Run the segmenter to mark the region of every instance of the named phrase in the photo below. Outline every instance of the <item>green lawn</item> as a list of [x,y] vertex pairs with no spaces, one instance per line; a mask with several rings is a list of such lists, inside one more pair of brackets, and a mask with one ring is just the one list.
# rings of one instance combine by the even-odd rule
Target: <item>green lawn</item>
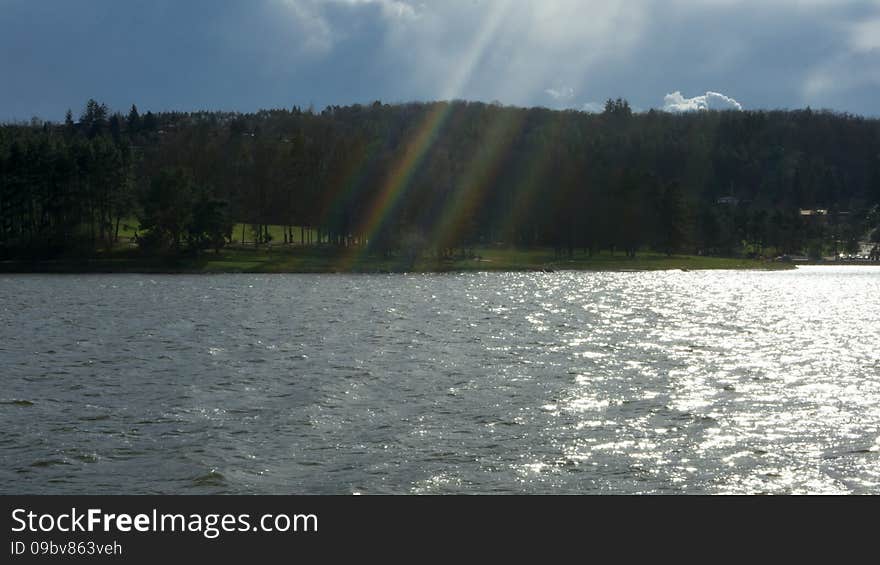
[[[612,256],[608,251],[590,257],[578,251],[572,259],[556,256],[551,248],[518,249],[514,248],[476,248],[472,259],[424,256],[413,260],[404,256],[388,257],[369,255],[362,248],[340,249],[329,246],[299,246],[299,229],[295,227],[296,245],[283,245],[283,226],[269,226],[273,239],[272,245],[254,245],[250,225],[236,224],[233,243],[216,254],[210,250],[197,255],[168,258],[143,256],[132,242],[137,229],[137,219],[120,221],[120,244],[109,254],[101,250],[92,258],[36,262],[7,262],[0,264],[0,272],[149,272],[212,273],[235,272],[261,273],[405,272],[526,271],[575,270],[602,271],[683,269],[687,270],[710,269],[775,269],[794,268],[787,264],[749,259],[682,255],[668,256],[656,253],[639,253],[634,260],[618,253]],[[245,245],[241,244],[242,226],[245,232]]]
[[[121,245],[126,246],[133,240],[139,226],[138,219],[133,217],[121,220],[119,230],[119,241]],[[255,240],[254,235],[250,224],[236,223],[233,229],[233,242],[240,244],[242,241],[242,235],[244,232],[244,240],[245,244],[253,244]],[[285,226],[277,225],[269,225],[269,231],[273,244],[283,244],[284,240],[284,230]],[[296,245],[300,242],[301,233],[299,227],[294,227],[294,235]],[[316,230],[306,230],[306,238],[310,232],[312,240],[316,239]]]
[[[250,224],[245,224],[237,223],[233,230],[233,241],[237,243],[242,243],[242,235],[244,232],[244,239],[245,243],[254,243],[255,237]],[[269,225],[268,228],[272,244],[283,244],[284,240],[284,232],[285,226],[277,225]],[[293,227],[294,243],[299,244],[301,237],[301,232],[299,227]],[[311,234],[312,241],[316,240],[317,234],[315,230],[306,230],[306,238]]]

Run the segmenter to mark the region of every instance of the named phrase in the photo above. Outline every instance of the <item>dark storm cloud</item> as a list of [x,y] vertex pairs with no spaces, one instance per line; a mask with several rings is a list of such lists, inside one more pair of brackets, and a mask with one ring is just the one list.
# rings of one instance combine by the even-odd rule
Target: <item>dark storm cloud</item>
[[734,99],[747,108],[799,107],[806,105],[877,115],[880,105],[874,93],[880,84],[880,5],[877,1],[767,0],[576,1],[452,0],[437,2],[390,0],[129,1],[97,0],[88,3],[40,0],[0,0],[0,119],[28,119],[32,114],[58,120],[69,106],[77,110],[88,97],[96,97],[121,110],[136,102],[142,109],[216,109],[253,110],[264,107],[337,104],[459,97],[514,104],[596,108],[608,96],[628,98],[636,108],[662,107],[666,96],[679,91],[685,100],[716,92]]

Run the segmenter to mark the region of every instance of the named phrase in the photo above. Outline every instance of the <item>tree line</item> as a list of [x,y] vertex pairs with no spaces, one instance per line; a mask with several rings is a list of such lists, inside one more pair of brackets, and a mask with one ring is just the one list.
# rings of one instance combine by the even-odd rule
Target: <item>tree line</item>
[[[654,111],[633,113],[627,101],[609,100],[602,114],[457,101],[425,103],[333,106],[318,112],[297,107],[252,113],[206,112],[111,112],[106,105],[91,99],[76,120],[69,110],[63,123],[40,122],[0,125],[0,256],[38,258],[102,252],[118,245],[120,223],[137,222],[139,247],[149,253],[179,253],[219,247],[245,239],[267,244],[271,239],[269,225],[283,226],[281,245],[361,246],[376,254],[429,253],[444,256],[469,253],[479,245],[551,246],[561,255],[609,252],[634,256],[641,250],[727,255],[766,252],[819,254],[857,249],[860,240],[877,232],[880,191],[880,121],[857,116],[814,110],[669,113]],[[235,223],[250,225],[245,238],[231,230]]]

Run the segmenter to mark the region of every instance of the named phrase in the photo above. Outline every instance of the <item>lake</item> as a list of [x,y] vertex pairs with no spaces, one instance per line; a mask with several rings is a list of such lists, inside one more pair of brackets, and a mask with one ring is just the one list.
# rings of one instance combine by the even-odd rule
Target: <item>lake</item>
[[804,267],[790,271],[480,273],[432,275],[6,275],[0,276],[0,494],[56,494],[141,493],[199,494],[450,493],[880,493],[880,269],[869,267]]

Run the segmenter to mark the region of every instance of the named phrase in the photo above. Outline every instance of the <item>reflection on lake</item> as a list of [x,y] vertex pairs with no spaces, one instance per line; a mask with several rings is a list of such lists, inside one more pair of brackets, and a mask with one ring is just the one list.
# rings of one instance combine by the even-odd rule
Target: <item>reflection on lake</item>
[[780,272],[531,273],[438,275],[0,276],[0,426],[0,493],[878,493],[880,478],[880,268],[808,267]]

